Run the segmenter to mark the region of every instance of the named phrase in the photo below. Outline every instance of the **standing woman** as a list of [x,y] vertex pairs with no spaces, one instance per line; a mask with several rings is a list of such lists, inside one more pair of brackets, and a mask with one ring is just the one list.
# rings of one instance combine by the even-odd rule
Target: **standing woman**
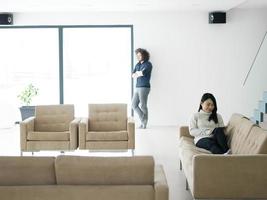
[[132,78],[136,79],[136,86],[133,97],[132,102],[132,106],[133,110],[137,113],[141,122],[141,124],[140,128],[146,129],[145,128],[147,127],[148,117],[148,112],[147,103],[148,97],[150,90],[150,81],[152,69],[152,65],[149,61],[150,55],[148,51],[144,49],[140,48],[139,48],[135,50],[135,51],[138,62],[135,67],[132,73]]

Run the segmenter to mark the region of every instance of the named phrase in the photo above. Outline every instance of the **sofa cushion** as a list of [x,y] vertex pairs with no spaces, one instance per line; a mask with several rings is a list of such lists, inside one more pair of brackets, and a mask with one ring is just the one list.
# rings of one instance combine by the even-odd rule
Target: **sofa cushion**
[[240,142],[238,146],[233,149],[234,151],[234,153],[241,154],[267,154],[267,131],[255,125],[254,124],[250,131],[247,135],[243,135],[238,132],[239,133],[236,138],[237,140],[239,137],[240,141]]
[[126,131],[118,131],[100,132],[91,131],[86,134],[86,140],[89,141],[127,141],[128,139],[128,132]]
[[91,157],[69,156],[57,156],[55,163],[57,184],[62,185],[153,185],[154,181],[154,161],[153,157],[149,156],[125,157]]
[[230,146],[231,149],[233,154],[249,154],[247,153],[253,154],[258,152],[254,151],[257,149],[253,147],[252,143],[255,143],[256,137],[253,137],[254,132],[251,132],[252,129],[254,125],[252,121],[251,121],[246,118],[242,118],[239,124],[237,124],[232,135]]
[[30,185],[52,185],[56,184],[54,164],[54,157],[0,157],[0,186],[9,186]]
[[184,137],[184,136],[180,138],[179,143],[179,148],[188,149],[195,149],[193,150],[197,152],[211,154],[211,152],[203,148],[201,148],[197,147],[194,143],[194,139],[190,137],[190,138],[188,137]]
[[70,123],[74,118],[74,105],[42,105],[40,106],[36,106],[35,111],[35,118],[34,127],[35,131],[46,132],[57,132],[68,131],[69,129]]
[[127,104],[89,104],[89,127],[90,131],[117,131],[126,130],[127,128]]
[[230,146],[233,135],[239,127],[241,124],[242,119],[245,118],[244,116],[240,114],[234,113],[231,117],[226,127],[225,132],[225,133],[227,137],[228,145]]
[[70,135],[69,131],[64,131],[66,132],[28,132],[27,136],[27,140],[34,141],[69,141],[70,139]]

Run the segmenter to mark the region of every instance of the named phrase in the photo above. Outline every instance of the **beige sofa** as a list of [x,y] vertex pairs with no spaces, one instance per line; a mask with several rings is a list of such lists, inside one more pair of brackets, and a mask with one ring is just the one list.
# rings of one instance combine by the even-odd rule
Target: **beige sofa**
[[74,119],[74,105],[43,105],[41,106],[36,106],[35,111],[35,116],[29,118],[25,120],[20,123],[20,134],[21,148],[21,152],[29,151],[33,152],[43,150],[75,150],[78,146],[78,127],[79,119]]
[[226,131],[229,145],[232,151],[232,155],[215,155],[203,149],[198,148],[194,145],[193,140],[189,133],[188,127],[180,127],[179,142],[179,155],[183,170],[187,179],[187,183],[194,199],[267,199],[267,132],[251,122],[249,119],[239,114],[233,114],[227,126]]
[[79,149],[102,150],[118,150],[131,149],[133,154],[135,147],[135,124],[133,119],[127,117],[127,104],[89,104],[89,118],[84,118],[80,120],[79,127]]
[[168,186],[162,166],[154,166],[154,162],[153,157],[148,156],[132,157],[90,157],[68,156],[60,156],[56,158],[52,157],[0,157],[0,199],[7,200],[99,200],[168,200]]

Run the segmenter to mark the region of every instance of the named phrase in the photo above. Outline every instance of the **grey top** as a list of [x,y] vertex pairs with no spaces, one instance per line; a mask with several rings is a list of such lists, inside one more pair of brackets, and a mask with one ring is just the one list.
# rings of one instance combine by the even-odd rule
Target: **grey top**
[[208,120],[211,113],[204,112],[203,110],[200,110],[200,112],[195,113],[192,118],[191,118],[189,127],[190,135],[193,136],[194,136],[194,143],[196,144],[200,139],[208,137],[212,137],[212,132],[215,128],[220,127],[224,127],[224,123],[222,118],[220,114],[217,114],[218,119],[218,123],[217,124],[212,120],[210,121]]

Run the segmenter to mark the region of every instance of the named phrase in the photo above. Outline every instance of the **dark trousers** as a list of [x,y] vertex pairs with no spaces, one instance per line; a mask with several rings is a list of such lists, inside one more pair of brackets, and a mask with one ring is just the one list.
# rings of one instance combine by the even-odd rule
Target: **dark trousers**
[[226,136],[224,133],[224,128],[220,127],[221,128],[215,128],[212,133],[212,137],[203,138],[199,140],[196,144],[197,147],[202,148],[203,148],[210,151],[214,154],[221,154],[226,153],[229,149],[228,144],[227,146],[227,141]]

